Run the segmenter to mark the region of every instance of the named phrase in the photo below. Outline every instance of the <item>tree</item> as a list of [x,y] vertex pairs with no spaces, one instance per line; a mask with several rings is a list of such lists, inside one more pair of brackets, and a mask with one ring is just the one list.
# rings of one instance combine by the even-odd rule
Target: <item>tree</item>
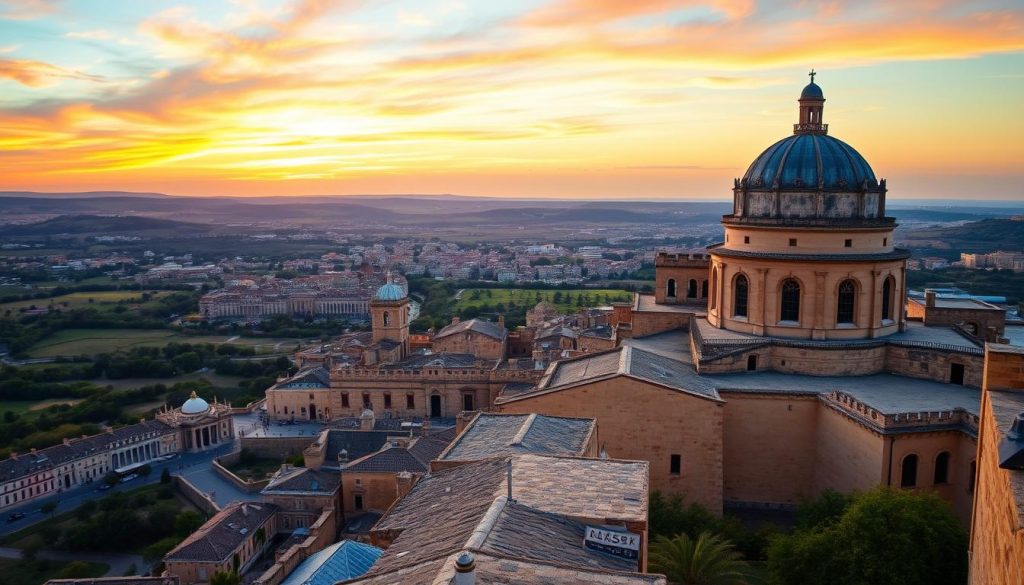
[[51,519],[58,506],[58,503],[55,501],[49,501],[41,506],[40,510],[42,513],[50,515]]
[[218,572],[213,574],[210,580],[210,585],[241,585],[241,578],[237,572],[222,572]]
[[[967,582],[967,535],[947,503],[934,493],[920,493],[881,487],[855,496],[852,502],[837,519],[831,520],[832,514],[825,513],[819,525],[798,528],[792,535],[775,537],[768,550],[768,568],[773,584],[782,585],[827,582],[833,585],[857,585],[865,583],[884,583],[896,585],[952,585]],[[820,509],[836,509],[834,502],[824,505],[814,503]]]
[[171,480],[171,475],[169,469],[165,466],[161,473],[160,480],[161,484],[169,484]]
[[189,510],[179,513],[175,520],[175,532],[178,536],[183,537],[187,536],[200,527],[203,523],[202,517],[196,512]]
[[86,578],[94,575],[91,565],[84,561],[71,561],[61,569],[57,576],[62,579],[71,579]]
[[120,479],[118,475],[114,472],[110,472],[105,475],[104,479],[104,483],[110,486],[114,486],[118,483]]
[[708,532],[702,532],[695,540],[684,534],[680,534],[671,539],[660,535],[650,547],[649,560],[649,567],[652,572],[665,574],[669,583],[676,585],[743,585],[747,584],[748,566],[730,542]]
[[40,550],[44,547],[44,542],[40,536],[34,536],[30,538],[23,544],[21,552],[22,559],[28,562],[34,562],[36,559]]

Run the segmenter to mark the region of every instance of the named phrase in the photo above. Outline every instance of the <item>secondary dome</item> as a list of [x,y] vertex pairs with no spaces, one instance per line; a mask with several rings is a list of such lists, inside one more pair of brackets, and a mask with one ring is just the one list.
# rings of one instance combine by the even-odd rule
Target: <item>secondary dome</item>
[[800,99],[819,99],[824,100],[823,92],[820,86],[812,81],[804,87],[801,93]]
[[199,414],[207,412],[210,408],[209,404],[203,399],[197,396],[197,394],[193,391],[189,399],[185,401],[181,408],[182,414]]
[[375,299],[385,301],[396,301],[404,299],[406,295],[401,286],[391,282],[387,282],[378,289],[375,295]]
[[747,187],[753,189],[761,188],[771,190],[787,189],[791,190],[868,191],[878,190],[879,185],[871,166],[853,147],[838,139],[822,133],[799,133],[776,142],[757,157],[746,171],[743,180]]

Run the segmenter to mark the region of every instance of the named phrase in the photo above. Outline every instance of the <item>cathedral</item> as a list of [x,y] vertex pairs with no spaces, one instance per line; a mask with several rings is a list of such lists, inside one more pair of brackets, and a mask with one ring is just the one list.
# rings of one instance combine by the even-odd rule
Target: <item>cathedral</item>
[[720,514],[726,508],[786,509],[827,489],[845,492],[882,485],[938,492],[965,521],[971,516],[985,342],[1001,341],[1006,319],[997,308],[979,301],[945,298],[929,293],[924,300],[907,299],[905,270],[909,252],[894,246],[895,219],[886,215],[887,183],[854,148],[830,134],[824,116],[825,94],[813,79],[800,93],[793,133],[765,149],[733,185],[733,212],[723,217],[723,241],[698,254],[658,254],[655,292],[614,306],[607,323],[607,344],[566,346],[553,360],[516,357],[517,340],[540,333],[508,332],[501,322],[457,320],[414,348],[409,332],[407,299],[401,288],[383,285],[371,303],[373,332],[356,350],[310,365],[266,392],[269,416],[329,421],[367,411],[400,418],[453,417],[476,410],[597,419],[598,448],[612,458],[650,461],[650,490],[681,495]]

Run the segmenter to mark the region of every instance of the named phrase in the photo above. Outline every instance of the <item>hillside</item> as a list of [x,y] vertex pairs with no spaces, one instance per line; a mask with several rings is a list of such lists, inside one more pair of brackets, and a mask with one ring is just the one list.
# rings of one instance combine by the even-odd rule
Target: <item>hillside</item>
[[902,235],[902,244],[911,247],[935,247],[935,242],[940,242],[949,249],[970,253],[975,252],[989,252],[999,250],[1024,250],[1024,222],[1007,219],[987,219],[956,226],[911,230]]

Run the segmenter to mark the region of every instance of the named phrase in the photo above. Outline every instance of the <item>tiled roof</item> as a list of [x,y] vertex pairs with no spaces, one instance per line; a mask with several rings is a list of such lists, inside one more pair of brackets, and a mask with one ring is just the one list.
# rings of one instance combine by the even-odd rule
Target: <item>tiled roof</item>
[[576,332],[570,328],[559,325],[554,326],[542,329],[537,332],[535,339],[542,339],[550,337],[567,337],[573,339],[577,337]]
[[553,363],[535,391],[500,396],[498,402],[513,400],[526,396],[554,391],[582,384],[611,378],[615,376],[625,376],[649,382],[712,400],[720,400],[715,386],[701,376],[688,364],[664,355],[629,345],[625,345],[608,351],[586,355]]
[[296,389],[319,388],[326,388],[330,387],[330,375],[326,368],[319,366],[303,369],[290,378],[276,385],[274,389]]
[[353,461],[377,451],[386,443],[388,438],[396,436],[401,431],[389,430],[381,430],[367,431],[344,429],[329,429],[327,433],[327,443],[324,452],[324,466],[336,466],[338,462],[338,454],[345,449],[349,461]]
[[461,332],[472,331],[500,340],[506,339],[508,332],[504,327],[496,323],[475,318],[448,325],[440,330],[434,338],[437,339]]
[[300,492],[308,494],[322,493],[327,494],[336,492],[340,484],[340,478],[338,474],[300,467],[285,470],[274,477],[262,491],[262,493],[277,493],[288,492],[293,493]]
[[305,559],[280,585],[332,585],[336,582],[361,576],[366,573],[383,553],[381,549],[354,540],[345,540],[329,546]]
[[[507,499],[506,471],[509,459],[497,458],[463,465],[426,476],[377,523],[372,532],[387,535],[394,540],[368,575],[352,582],[371,584],[398,583],[413,585],[449,582],[451,566],[447,559],[463,550],[471,550],[480,557],[501,560],[506,568],[522,562],[515,570],[503,569],[507,583],[643,583],[660,581],[602,580],[613,577],[627,579],[635,576],[620,571],[636,570],[636,563],[583,548],[584,519],[596,523],[643,522],[647,520],[647,462],[529,456],[512,457],[513,502]],[[561,580],[544,580],[540,577],[557,564],[563,572]],[[486,567],[478,565],[478,573],[483,575]],[[590,579],[589,570],[600,579]],[[482,583],[496,582],[489,579],[477,580]]]
[[428,471],[430,461],[436,458],[448,445],[454,437],[454,427],[441,432],[424,437],[416,437],[408,447],[386,446],[379,451],[371,454],[352,462],[344,468],[342,472],[379,472],[396,473],[404,471],[420,473]]
[[613,334],[613,329],[609,326],[604,325],[583,330],[578,334],[581,336],[611,339]]
[[399,369],[416,370],[424,368],[469,368],[476,367],[490,369],[494,367],[495,361],[478,359],[474,354],[450,353],[428,353],[414,355],[396,363],[380,365],[381,369]]
[[595,419],[557,417],[533,414],[518,415],[479,413],[457,439],[438,459],[449,461],[472,461],[499,456],[526,453],[549,455],[582,455],[596,426]]
[[[222,562],[237,550],[239,546],[276,513],[278,506],[266,503],[233,502],[216,514],[195,532],[164,556],[164,562]],[[270,538],[272,534],[267,534],[265,538]]]

